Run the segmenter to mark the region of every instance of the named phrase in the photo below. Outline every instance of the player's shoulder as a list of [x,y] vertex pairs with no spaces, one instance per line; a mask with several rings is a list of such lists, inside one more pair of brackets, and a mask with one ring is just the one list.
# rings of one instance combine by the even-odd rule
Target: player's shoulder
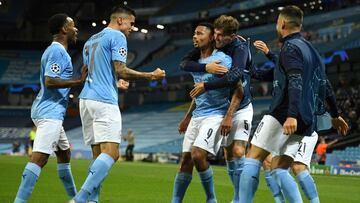
[[281,50],[280,55],[282,56],[287,55],[300,56],[302,55],[301,50],[299,47],[299,45],[292,40],[287,40],[287,42],[286,40],[281,48]]
[[227,56],[224,52],[218,49],[216,49],[213,51],[213,55],[217,57],[223,57]]
[[105,35],[108,37],[120,37],[120,39],[124,39],[126,38],[124,34],[121,31],[110,28],[106,28],[102,31],[107,34]]
[[64,46],[57,42],[51,42],[53,43],[49,45],[48,48],[49,51],[66,52],[65,48],[64,47]]
[[231,57],[223,52],[224,51],[221,51],[217,49],[214,51],[214,55],[216,58],[223,59],[231,60]]
[[47,49],[45,53],[51,57],[54,58],[62,59],[63,58],[67,58],[68,54],[64,47],[59,43],[55,43],[53,42]]
[[240,38],[235,38],[233,42],[232,43],[233,48],[236,50],[247,50],[249,47],[249,42],[245,40],[245,41],[238,39]]

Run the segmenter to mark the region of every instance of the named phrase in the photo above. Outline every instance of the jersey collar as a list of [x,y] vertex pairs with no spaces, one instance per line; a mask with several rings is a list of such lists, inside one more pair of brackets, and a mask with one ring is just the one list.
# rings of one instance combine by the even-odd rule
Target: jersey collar
[[65,47],[60,43],[55,41],[53,41],[51,45],[56,44],[60,45],[65,51],[66,51]]

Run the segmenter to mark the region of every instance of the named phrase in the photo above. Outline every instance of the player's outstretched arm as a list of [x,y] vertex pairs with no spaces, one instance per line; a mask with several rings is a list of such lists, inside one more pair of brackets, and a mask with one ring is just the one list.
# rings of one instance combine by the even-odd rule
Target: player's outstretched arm
[[243,82],[239,81],[235,90],[232,96],[231,102],[226,114],[225,115],[222,122],[220,127],[221,131],[221,135],[226,136],[229,134],[232,126],[232,122],[233,116],[240,104],[243,97],[244,92],[243,90],[242,83]]
[[164,78],[166,74],[165,75],[165,71],[158,68],[151,72],[141,72],[133,70],[127,67],[125,63],[118,61],[113,61],[113,65],[116,73],[124,79],[131,80],[139,80],[143,79],[148,80],[158,80]]
[[270,50],[265,42],[264,42],[260,40],[256,40],[253,44],[257,50],[262,51],[266,56],[270,51]]
[[[273,73],[274,69],[272,68],[265,70],[258,70],[254,65],[251,70],[251,77],[258,80],[262,81],[266,81],[270,82],[273,81]],[[264,53],[266,57],[274,63],[276,64],[278,57],[277,55],[271,52],[266,43],[260,40],[256,40],[253,44],[256,49]]]
[[231,57],[232,59],[232,64],[231,68],[224,76],[214,80],[204,83],[204,89],[207,90],[212,90],[227,87],[235,87],[238,82],[247,66],[248,56],[249,58],[249,52],[247,44],[243,44],[243,45],[237,47],[234,51]]
[[195,110],[196,106],[195,99],[193,99],[189,108],[185,116],[180,122],[178,128],[178,130],[180,134],[185,133],[190,122],[192,116],[192,112]]
[[328,148],[333,147],[331,146],[338,142],[338,139],[336,139],[328,143]]
[[86,79],[86,78],[88,74],[88,70],[87,65],[83,65],[81,75],[79,79],[74,79],[66,80],[55,77],[53,77],[45,76],[45,87],[49,89],[60,88],[67,88],[82,85]]
[[193,49],[184,56],[180,64],[180,69],[184,71],[191,72],[209,72],[207,73],[222,75],[229,71],[228,70],[228,69],[220,64],[222,62],[218,61],[214,61],[207,64],[202,64],[197,62],[200,57],[200,53],[199,49]]

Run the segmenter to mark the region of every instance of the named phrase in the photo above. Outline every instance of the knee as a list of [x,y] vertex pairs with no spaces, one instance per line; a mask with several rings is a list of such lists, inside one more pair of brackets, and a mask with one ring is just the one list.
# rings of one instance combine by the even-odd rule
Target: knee
[[250,158],[258,160],[262,162],[269,154],[270,153],[265,150],[261,148],[254,145],[252,145],[246,155],[247,158]]
[[202,152],[200,149],[194,148],[191,153],[191,156],[194,162],[200,162],[206,160],[206,153]]
[[119,152],[115,152],[110,155],[114,160],[116,162],[119,158],[120,157]]
[[71,158],[71,153],[70,149],[66,149],[68,150],[60,150],[56,152],[55,152],[57,157],[58,163],[69,163]]
[[182,172],[192,173],[193,167],[193,161],[191,157],[191,154],[189,153],[187,153],[183,155],[182,158],[180,169],[181,173]]
[[299,173],[300,173],[306,170],[307,170],[307,166],[301,163],[295,162],[292,164],[292,171],[296,177]]
[[71,153],[70,149],[69,149],[65,151],[63,158],[65,163],[69,163],[71,158]]
[[269,162],[266,160],[263,161],[263,166],[264,170],[271,170],[271,162]]
[[42,168],[47,164],[48,160],[48,155],[35,155],[33,154],[31,158],[31,162],[37,165]]
[[113,161],[117,161],[118,160],[120,155],[119,156],[119,151],[118,144],[108,143],[106,143],[101,146],[101,153],[105,153],[112,157],[115,160]]
[[277,156],[273,157],[273,158],[271,162],[271,168],[272,170],[278,168],[287,169],[291,166],[293,162],[293,158],[289,157],[290,156],[280,155],[282,156]]
[[119,159],[120,156],[118,151],[105,151],[101,152],[104,153],[108,155],[113,158],[115,162]]
[[233,157],[235,157],[239,158],[244,156],[245,152],[245,147],[243,146],[238,145],[234,145],[233,150],[232,148],[232,153]]

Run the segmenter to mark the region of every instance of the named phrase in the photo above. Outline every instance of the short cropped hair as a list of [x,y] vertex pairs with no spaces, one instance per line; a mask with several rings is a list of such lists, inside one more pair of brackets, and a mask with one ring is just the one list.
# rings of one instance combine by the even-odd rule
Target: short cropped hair
[[114,7],[113,7],[111,11],[111,18],[112,18],[114,14],[121,13],[128,15],[134,15],[132,16],[136,17],[136,14],[134,10],[127,6],[123,5],[119,5]]
[[288,24],[290,25],[290,29],[293,28],[301,28],[303,23],[303,12],[299,7],[292,5],[284,7],[284,9],[280,11],[280,15],[286,19]]
[[54,14],[49,20],[48,23],[49,32],[53,35],[58,34],[62,28],[67,22],[68,15],[64,13]]
[[223,29],[224,34],[227,35],[235,34],[238,30],[240,25],[239,21],[235,18],[231,16],[223,15],[221,15],[221,16],[216,19],[215,18],[214,24],[214,28],[217,29]]
[[201,22],[196,26],[203,26],[210,30],[211,34],[215,33],[214,32],[214,27],[211,23],[205,22]]

